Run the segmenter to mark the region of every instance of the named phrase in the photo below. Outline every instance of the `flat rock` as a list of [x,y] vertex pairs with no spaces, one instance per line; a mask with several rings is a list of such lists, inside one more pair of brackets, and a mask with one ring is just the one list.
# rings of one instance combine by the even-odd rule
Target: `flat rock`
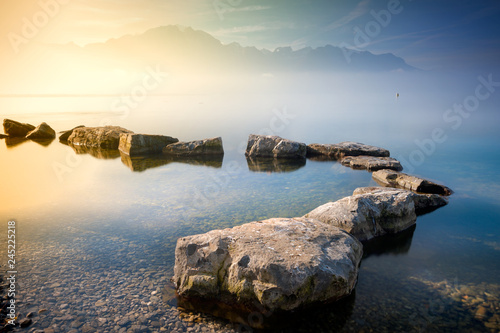
[[29,132],[26,136],[27,139],[36,140],[51,140],[55,138],[56,136],[56,132],[46,123],[44,122],[39,125],[33,130]]
[[408,190],[386,187],[362,187],[354,190],[353,195],[355,195],[371,193],[375,194],[383,192],[392,191],[405,191],[409,192],[414,202],[416,214],[421,215],[433,211],[437,209],[448,204],[447,198],[437,194],[428,194],[418,193],[412,192]]
[[138,134],[130,133],[125,133],[120,135],[120,140],[118,149],[122,152],[130,156],[134,156],[152,154],[157,154],[161,153],[163,148],[168,145],[179,141],[178,139],[169,136],[157,135]]
[[224,153],[222,139],[221,137],[185,142],[181,142],[170,144],[163,148],[163,154],[178,156],[184,156],[207,155],[223,155]]
[[12,120],[8,119],[4,119],[3,122],[4,132],[10,137],[25,137],[27,134],[35,129],[35,126],[26,123],[22,123]]
[[338,160],[343,158],[347,156],[361,156],[359,155],[382,157],[389,157],[390,153],[388,150],[374,146],[372,146],[361,143],[348,141],[335,144],[311,144],[307,146],[307,157],[320,156],[324,156],[334,160]]
[[133,132],[118,126],[107,126],[103,127],[87,127],[77,128],[73,130],[72,134],[68,137],[68,142],[70,145],[92,147],[110,149],[118,149],[119,144],[120,140],[120,134],[125,133],[133,133]]
[[1,134],[0,132],[0,139],[8,138],[9,136],[6,134]]
[[453,192],[453,191],[447,187],[422,178],[417,177],[413,176],[403,173],[390,170],[380,170],[373,173],[372,177],[375,181],[381,185],[406,189],[417,192],[435,194],[450,196]]
[[69,138],[73,132],[76,128],[81,128],[85,127],[84,125],[80,125],[68,130],[62,131],[59,137],[59,141],[62,142],[67,142]]
[[288,158],[305,158],[307,149],[307,146],[303,143],[293,141],[276,136],[268,136],[251,134],[249,137],[245,154],[246,156],[255,157],[265,157]]
[[303,217],[315,219],[340,228],[350,233],[359,240],[363,241],[387,234],[397,233],[410,227],[416,223],[416,215],[414,201],[411,192],[395,190],[396,191],[383,191],[375,193],[369,193],[350,196],[334,202],[330,202],[318,207]]
[[229,229],[211,231],[207,233],[178,239],[175,254],[175,264],[173,281],[181,298],[209,300],[213,304],[217,303],[250,312],[269,313],[292,310],[319,302],[338,300],[350,294],[356,282],[360,260],[362,256],[362,245],[354,237],[342,230],[322,222],[304,218],[277,218],[245,224]]
[[393,158],[389,157],[383,157],[367,156],[362,155],[358,156],[347,156],[341,159],[341,164],[355,169],[365,169],[369,171],[375,171],[385,169],[389,169],[399,171],[401,171],[403,168],[399,161]]

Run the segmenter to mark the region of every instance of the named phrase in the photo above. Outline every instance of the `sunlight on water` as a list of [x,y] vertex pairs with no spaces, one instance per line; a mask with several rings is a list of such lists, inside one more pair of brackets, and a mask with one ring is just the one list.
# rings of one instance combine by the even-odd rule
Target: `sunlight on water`
[[[141,133],[171,135],[184,141],[221,136],[226,154],[223,159],[130,158],[116,151],[74,149],[55,140],[45,145],[30,141],[0,140],[1,220],[15,219],[19,227],[19,270],[23,272],[21,296],[26,297],[23,312],[47,309],[48,322],[59,315],[54,306],[64,304],[93,316],[109,316],[97,303],[103,301],[113,310],[129,312],[133,306],[143,306],[178,316],[177,310],[164,307],[172,298],[159,299],[150,295],[164,292],[172,273],[175,243],[178,237],[230,227],[259,219],[300,216],[320,205],[350,195],[356,187],[375,185],[368,172],[351,170],[335,162],[308,161],[292,164],[261,160],[247,160],[243,154],[249,133],[273,134],[308,143],[333,143],[351,140],[386,147],[396,157],[401,156],[407,160],[406,169],[444,183],[455,190],[448,206],[419,218],[416,228],[380,248],[376,247],[365,253],[356,290],[340,319],[327,312],[313,314],[319,330],[323,322],[338,328],[408,331],[484,329],[483,324],[496,325],[500,295],[496,278],[500,272],[499,230],[500,208],[499,204],[498,139],[491,131],[493,125],[487,124],[479,130],[481,119],[494,112],[488,100],[478,117],[454,131],[442,118],[442,113],[463,95],[446,92],[441,100],[436,93],[411,91],[411,83],[396,87],[385,84],[370,91],[370,84],[352,80],[343,87],[340,81],[328,80],[317,91],[292,94],[264,92],[151,96],[138,106],[122,112],[114,112],[111,107],[121,96],[28,98],[12,97],[0,99],[3,117],[34,124],[46,121],[58,132],[78,125],[95,126],[113,124]],[[420,148],[414,140],[426,140],[436,126],[444,128],[449,138],[424,157],[421,165],[409,164],[411,153]],[[297,324],[308,328],[310,321]],[[122,299],[130,303],[130,307],[124,307]]]

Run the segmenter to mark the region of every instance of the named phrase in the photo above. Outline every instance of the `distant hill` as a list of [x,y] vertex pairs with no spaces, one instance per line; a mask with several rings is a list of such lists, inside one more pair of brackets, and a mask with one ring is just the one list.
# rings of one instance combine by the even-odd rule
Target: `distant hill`
[[82,47],[73,43],[63,44],[39,44],[34,41],[29,43],[15,60],[4,64],[1,75],[10,79],[0,83],[0,93],[5,94],[33,93],[37,94],[68,93],[106,93],[120,91],[140,82],[152,68],[179,80],[163,89],[169,89],[183,85],[193,87],[195,80],[202,87],[213,83],[204,84],[203,77],[212,82],[211,77],[234,77],[245,82],[246,74],[256,78],[263,75],[283,77],[288,74],[326,74],[335,73],[413,71],[417,69],[410,66],[402,59],[392,54],[376,55],[365,51],[361,52],[328,45],[323,47],[294,50],[290,47],[280,47],[273,51],[251,47],[244,47],[236,43],[225,45],[208,33],[187,27],[165,26],[152,29],[137,35],[127,35],[101,43],[93,43]]
[[[295,50],[290,47],[281,47],[271,51],[264,49],[260,50],[254,47],[244,47],[236,43],[225,45],[208,33],[187,27],[171,26],[165,26],[148,30],[142,34],[125,36],[102,43],[90,44],[80,49],[82,54],[91,57],[118,63],[130,65],[148,63],[162,64],[172,72],[180,72],[184,70],[208,72],[231,70],[232,71],[262,71],[266,72],[293,71],[391,71],[398,70],[411,71],[416,69],[407,64],[403,59],[389,53],[378,55],[365,51],[348,50],[330,45],[313,49],[309,47]],[[73,44],[70,49],[76,51]]]

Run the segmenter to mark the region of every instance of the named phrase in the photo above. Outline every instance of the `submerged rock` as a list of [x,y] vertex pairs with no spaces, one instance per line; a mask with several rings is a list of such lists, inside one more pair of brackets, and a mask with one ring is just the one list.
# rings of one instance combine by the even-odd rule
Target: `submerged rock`
[[449,196],[454,192],[447,187],[422,178],[417,177],[413,176],[403,173],[390,170],[380,170],[372,173],[372,178],[378,183],[385,186],[396,187],[410,190],[423,193],[437,194]]
[[128,155],[133,156],[151,154],[157,154],[161,153],[163,148],[168,145],[180,141],[176,138],[173,138],[169,136],[126,133],[120,135],[120,141],[118,149],[122,152]]
[[224,153],[222,139],[221,137],[185,142],[181,142],[170,144],[163,148],[163,153],[168,155],[181,156],[208,155],[223,155]]
[[303,218],[277,218],[246,224],[229,229],[211,231],[207,233],[178,239],[175,254],[175,264],[173,281],[181,298],[209,300],[213,304],[220,304],[246,312],[271,313],[292,310],[319,302],[338,300],[350,294],[356,282],[360,260],[362,256],[362,245],[352,236],[340,229],[314,220]]
[[276,136],[268,136],[251,134],[249,137],[245,154],[246,156],[255,157],[265,157],[288,158],[305,158],[307,149],[307,146],[303,143],[293,141]]
[[336,160],[341,159],[347,156],[361,156],[359,155],[382,157],[389,157],[390,153],[388,150],[374,146],[372,146],[361,143],[348,141],[335,144],[311,144],[307,146],[307,157],[320,156],[324,156]]
[[56,133],[47,123],[43,122],[33,130],[26,135],[27,140],[28,139],[35,140],[52,140],[56,137]]
[[59,137],[59,141],[62,142],[67,142],[69,138],[75,129],[80,128],[86,127],[83,125],[79,125],[79,126],[72,128],[72,129],[60,132],[61,134]]
[[412,192],[408,190],[386,187],[361,187],[354,190],[353,195],[365,194],[370,193],[375,194],[388,191],[392,192],[397,191],[404,191],[409,192],[414,202],[416,214],[421,215],[435,210],[439,208],[448,204],[447,198],[437,194],[425,194]]
[[383,191],[349,196],[334,202],[330,202],[318,207],[303,217],[315,219],[340,228],[350,233],[361,241],[368,240],[378,236],[400,232],[414,225],[416,221],[416,215],[414,201],[411,192],[407,191],[393,190],[395,191]]
[[292,172],[298,170],[306,165],[306,159],[301,159],[293,158],[293,159],[269,157],[247,157],[246,159],[249,170],[253,172]]
[[35,126],[26,123],[22,123],[12,120],[8,119],[4,119],[3,122],[4,132],[10,137],[25,137],[27,134],[35,129]]
[[120,138],[120,134],[125,133],[133,133],[133,132],[118,126],[107,126],[103,127],[89,127],[75,128],[67,140],[70,145],[78,146],[95,147],[107,149],[118,149]]
[[369,171],[375,171],[385,169],[389,169],[399,171],[401,171],[403,168],[398,160],[390,157],[383,157],[367,156],[362,155],[358,156],[350,156],[344,157],[341,161],[341,165],[348,166],[354,169],[365,169]]

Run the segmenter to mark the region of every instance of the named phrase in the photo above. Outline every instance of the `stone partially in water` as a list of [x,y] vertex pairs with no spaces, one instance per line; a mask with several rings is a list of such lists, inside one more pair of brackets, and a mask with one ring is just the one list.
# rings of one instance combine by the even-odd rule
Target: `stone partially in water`
[[425,214],[433,211],[448,204],[447,198],[437,194],[428,194],[416,193],[408,190],[392,188],[388,187],[362,187],[354,190],[353,195],[372,193],[375,194],[389,191],[393,192],[394,191],[409,192],[409,194],[413,199],[417,216]]
[[4,131],[8,136],[13,138],[16,137],[25,137],[27,134],[35,129],[35,126],[26,123],[22,123],[12,120],[8,119],[4,119],[3,122]]
[[120,140],[120,134],[125,133],[133,133],[133,132],[118,126],[106,126],[104,127],[89,127],[75,128],[70,136],[69,135],[68,142],[69,144],[75,146],[82,146],[99,148],[110,149],[118,149],[119,144]]
[[350,156],[344,157],[341,161],[342,165],[350,167],[354,169],[365,169],[369,171],[375,171],[385,169],[389,169],[399,171],[401,171],[403,168],[398,160],[390,157],[383,157],[367,156],[361,155],[359,156]]
[[306,144],[294,141],[293,141],[276,136],[268,136],[251,134],[249,137],[246,150],[245,155],[249,157],[265,157],[288,158],[305,158],[307,149]]
[[416,220],[416,216],[414,203],[411,192],[395,190],[397,191],[384,191],[377,193],[371,193],[349,196],[334,202],[330,202],[318,207],[303,217],[316,219],[328,224],[338,227],[350,233],[362,242],[382,235],[396,233],[405,230],[415,224]]
[[449,196],[454,192],[447,187],[419,177],[413,176],[403,173],[390,170],[380,170],[372,173],[372,178],[378,183],[384,186],[396,187],[410,190],[418,192],[425,193],[444,195]]
[[222,139],[221,137],[199,140],[187,142],[181,142],[170,144],[163,148],[163,154],[177,156],[185,156],[208,155],[223,155],[224,153]]
[[229,229],[211,231],[207,233],[178,239],[175,252],[176,256],[173,281],[181,298],[190,300],[201,299],[247,313],[271,313],[293,310],[320,302],[337,300],[350,294],[354,287],[362,254],[362,245],[352,236],[340,229],[311,219],[301,218],[277,218],[257,222],[253,222]]
[[59,137],[59,141],[62,142],[67,142],[69,138],[73,132],[76,128],[82,128],[86,126],[82,125],[79,125],[79,126],[72,128],[72,129],[60,132],[62,134]]
[[321,156],[326,157],[330,159],[335,160],[341,159],[347,156],[358,156],[362,155],[366,156],[387,157],[391,156],[388,150],[374,146],[372,146],[361,143],[348,141],[335,144],[311,144],[307,146],[307,157]]
[[33,130],[26,135],[27,140],[28,139],[35,140],[52,140],[56,137],[56,133],[47,123],[43,122]]
[[118,149],[125,154],[130,156],[134,156],[152,154],[157,154],[161,153],[163,148],[168,145],[180,141],[176,138],[173,138],[169,136],[157,135],[136,134],[132,133],[126,133],[120,135],[120,140]]

